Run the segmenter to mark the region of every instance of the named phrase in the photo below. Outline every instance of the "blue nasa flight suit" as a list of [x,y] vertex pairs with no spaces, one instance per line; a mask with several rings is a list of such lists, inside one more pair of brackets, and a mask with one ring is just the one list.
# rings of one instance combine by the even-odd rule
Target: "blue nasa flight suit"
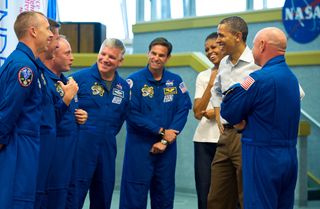
[[244,186],[244,207],[247,209],[288,209],[293,208],[294,200],[294,192],[297,176],[297,158],[296,147],[300,113],[300,98],[298,81],[285,62],[284,56],[277,56],[266,63],[261,70],[251,73],[249,77],[242,83],[232,87],[225,97],[221,106],[221,116],[232,124],[236,124],[245,119],[247,123],[242,135],[242,155]]
[[38,160],[40,141],[40,120],[42,108],[42,90],[44,86],[41,83],[40,73],[33,53],[29,47],[20,41],[16,48],[7,59],[0,69],[0,144],[5,144],[5,147],[0,150],[0,160],[1,164],[0,175],[0,208],[7,209],[33,209],[36,189],[36,173],[38,166]]
[[147,67],[129,76],[127,80],[131,88],[131,110],[127,120],[127,130],[126,145],[121,186],[120,203],[120,209],[137,208],[142,209],[147,207],[147,196],[150,188],[151,205],[152,209],[169,209],[173,207],[175,184],[175,171],[177,152],[177,143],[175,142],[167,146],[165,152],[160,154],[151,154],[150,150],[153,144],[160,141],[159,131],[161,127],[168,129],[173,129],[181,132],[187,120],[188,113],[192,105],[189,94],[181,78],[177,75],[166,70],[164,70],[161,81],[156,81]]
[[101,77],[96,63],[89,68],[83,69],[71,75],[79,85],[78,98],[78,107],[88,112],[88,119],[84,125],[79,125],[79,137],[76,154],[76,160],[75,183],[74,195],[76,199],[70,207],[79,209],[82,208],[88,189],[90,189],[90,209],[109,209],[111,204],[112,195],[115,181],[115,160],[117,151],[116,136],[120,130],[125,119],[126,119],[129,108],[130,89],[126,81],[119,76],[117,71],[116,73],[109,92],[105,82]]
[[73,167],[75,150],[77,139],[77,131],[78,131],[74,113],[77,105],[74,99],[70,102],[68,108],[63,101],[64,92],[56,82],[60,81],[66,84],[69,80],[62,74],[58,76],[48,69],[44,72],[48,82],[48,87],[55,102],[56,130],[56,137],[54,147],[54,151],[48,177],[47,187],[48,197],[45,209],[65,209],[67,202],[67,196]]
[[[52,162],[55,149],[56,137],[56,125],[55,106],[58,102],[51,92],[49,87],[51,83],[47,80],[46,71],[49,71],[45,65],[38,58],[37,63],[42,74],[42,80],[44,80],[47,88],[44,92],[42,106],[42,113],[40,123],[40,145],[39,162],[37,176],[37,180],[36,199],[34,209],[39,209],[45,207],[47,200],[47,186],[50,169]],[[66,105],[60,102],[61,108],[66,109]]]

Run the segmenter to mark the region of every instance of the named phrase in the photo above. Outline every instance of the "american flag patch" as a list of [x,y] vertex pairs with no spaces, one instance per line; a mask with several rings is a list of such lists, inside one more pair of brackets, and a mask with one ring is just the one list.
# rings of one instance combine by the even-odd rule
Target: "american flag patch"
[[255,81],[251,76],[249,76],[240,84],[243,89],[248,90]]
[[187,92],[187,88],[185,84],[183,83],[185,82],[181,82],[179,85],[179,87],[182,93],[183,93]]

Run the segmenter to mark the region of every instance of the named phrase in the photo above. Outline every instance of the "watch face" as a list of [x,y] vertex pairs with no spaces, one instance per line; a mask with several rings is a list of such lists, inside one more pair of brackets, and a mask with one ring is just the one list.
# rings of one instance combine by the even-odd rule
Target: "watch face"
[[168,145],[168,141],[163,139],[162,138],[161,143],[164,145]]

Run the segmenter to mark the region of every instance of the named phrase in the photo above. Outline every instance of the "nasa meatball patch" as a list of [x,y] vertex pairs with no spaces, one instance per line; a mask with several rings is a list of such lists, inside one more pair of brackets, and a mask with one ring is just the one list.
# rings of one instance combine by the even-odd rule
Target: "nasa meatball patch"
[[30,86],[31,82],[32,83],[34,75],[33,76],[33,72],[30,68],[26,67],[24,67],[20,69],[18,73],[18,80],[20,84],[22,87],[26,87]]

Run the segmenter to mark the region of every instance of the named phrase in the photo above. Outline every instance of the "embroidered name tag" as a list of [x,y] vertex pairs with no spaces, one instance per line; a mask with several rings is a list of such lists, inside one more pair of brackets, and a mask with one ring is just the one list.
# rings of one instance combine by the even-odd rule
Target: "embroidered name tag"
[[124,98],[124,91],[114,88],[113,87],[112,93],[113,95],[121,98]]

